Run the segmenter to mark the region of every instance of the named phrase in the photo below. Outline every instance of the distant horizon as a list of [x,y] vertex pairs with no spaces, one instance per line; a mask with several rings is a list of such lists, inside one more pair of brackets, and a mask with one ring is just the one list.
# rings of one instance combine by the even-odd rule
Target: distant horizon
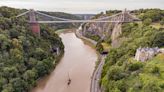
[[[71,12],[64,12],[64,11],[48,11],[48,10],[37,10],[37,9],[33,9],[37,11],[43,11],[43,12],[63,12],[63,13],[68,13],[68,14],[79,14],[80,15],[80,14],[92,14],[95,15],[95,14],[98,14],[102,12],[105,12],[109,10],[119,10],[122,11],[121,9],[107,9],[108,10],[101,11],[96,13],[71,13]],[[161,9],[161,10],[164,10],[164,9],[161,9],[161,8],[138,8],[138,9],[132,9],[130,10],[130,9],[127,9],[127,10],[129,10],[129,11],[133,11],[133,10],[139,10],[139,9]],[[17,8],[17,7],[11,7],[11,6],[0,6],[0,7],[10,7],[10,8],[15,8],[15,9],[27,9],[28,10],[33,8],[29,8],[29,9],[26,8]],[[126,8],[125,8],[126,9]]]
[[128,10],[146,9],[154,9],[152,8],[164,9],[164,0],[116,0],[82,0],[84,1],[78,0],[70,0],[66,1],[62,0],[58,1],[58,0],[23,0],[1,0],[0,2],[0,6],[4,6],[16,8],[23,9],[33,9],[41,11],[56,12],[63,12],[73,14],[96,14],[102,12],[104,12],[108,10],[124,10],[125,8]]

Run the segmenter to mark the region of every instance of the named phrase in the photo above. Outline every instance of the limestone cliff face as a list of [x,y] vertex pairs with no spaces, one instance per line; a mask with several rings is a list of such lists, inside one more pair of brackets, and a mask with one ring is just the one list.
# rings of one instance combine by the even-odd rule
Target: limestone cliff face
[[[91,35],[97,35],[101,37],[101,39],[103,39],[107,37],[111,36],[112,32],[113,24],[111,23],[86,23],[83,27],[83,31],[82,32],[84,36],[88,34]],[[106,16],[102,16],[100,18],[104,17]]]
[[[122,39],[119,39],[119,37],[122,33],[122,23],[87,23],[83,25],[83,27],[82,32],[83,36],[93,36],[98,35],[101,39],[105,39],[111,37],[112,43],[112,47],[117,47],[115,48],[119,47],[122,41]],[[104,17],[105,16],[101,16],[100,18]]]
[[119,37],[122,33],[122,23],[116,23],[113,29],[111,37],[112,41],[111,45],[113,46],[111,47],[119,47],[121,43],[121,41],[124,39],[119,39]]
[[119,23],[115,24],[115,25],[113,29],[111,37],[112,41],[116,40],[122,33],[122,23]]

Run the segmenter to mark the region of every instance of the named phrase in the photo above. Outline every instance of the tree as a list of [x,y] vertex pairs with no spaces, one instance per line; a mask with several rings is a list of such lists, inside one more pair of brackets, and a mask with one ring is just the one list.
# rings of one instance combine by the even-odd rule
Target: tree
[[11,79],[10,82],[11,84],[12,82],[13,87],[15,90],[15,92],[23,92],[25,89],[26,91],[25,87],[27,84],[26,85],[25,81],[18,77],[18,78]]
[[161,25],[164,25],[164,18],[162,18],[162,20],[160,22]]
[[157,82],[156,82],[152,80],[148,80],[150,81],[146,83],[143,87],[143,91],[146,92],[162,92],[162,89],[158,86]]
[[140,62],[135,62],[133,63],[128,65],[129,71],[135,71],[141,69],[143,66],[144,65]]
[[16,49],[11,49],[10,51],[10,55],[13,60],[19,62],[17,61],[22,61],[23,57],[23,55],[21,54],[23,54],[19,49],[15,48]]
[[155,47],[164,47],[164,31],[159,32],[154,34],[155,38],[154,36],[153,41],[152,46]]
[[104,50],[102,45],[100,41],[98,44],[97,42],[96,49],[96,50],[100,52],[101,54]]
[[17,71],[16,67],[12,66],[14,67],[7,67],[3,68],[3,75],[4,77],[9,79],[12,78],[19,76],[18,75],[18,69]]
[[37,72],[33,69],[31,70],[27,70],[23,75],[23,79],[28,83],[28,87],[31,88],[34,86],[36,82],[35,79],[37,79],[37,73],[36,75]]
[[46,56],[46,54],[42,48],[36,48],[35,52],[34,53],[34,57],[38,59],[39,60],[43,60]]
[[38,62],[36,66],[36,70],[38,71],[38,75],[41,76],[42,76],[48,73],[47,69],[48,71],[48,66],[46,65],[41,61],[39,62]]
[[1,77],[0,78],[0,90],[4,89],[2,88],[4,87],[2,86],[7,84],[7,80],[5,78]]
[[34,70],[28,70],[23,74],[23,78],[28,81],[31,79],[35,79],[37,75],[36,74]]
[[143,23],[143,24],[147,26],[151,24],[152,23],[152,19],[148,18],[144,20]]
[[11,30],[10,31],[10,37],[13,38],[18,38],[19,34],[20,36],[19,32],[14,29],[13,29]]
[[4,85],[2,91],[3,92],[14,92],[14,88],[12,84],[11,83],[7,83],[9,84]]
[[115,80],[116,81],[121,79],[125,77],[125,76],[122,69],[121,68],[121,67],[116,66],[112,66],[109,71],[108,74],[108,79],[111,80]]

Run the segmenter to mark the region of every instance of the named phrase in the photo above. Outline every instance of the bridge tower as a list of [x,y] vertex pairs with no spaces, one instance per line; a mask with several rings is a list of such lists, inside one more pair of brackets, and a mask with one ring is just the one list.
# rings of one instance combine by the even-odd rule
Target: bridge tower
[[40,35],[40,28],[39,24],[36,20],[35,12],[32,8],[29,13],[30,25],[33,33],[36,34]]

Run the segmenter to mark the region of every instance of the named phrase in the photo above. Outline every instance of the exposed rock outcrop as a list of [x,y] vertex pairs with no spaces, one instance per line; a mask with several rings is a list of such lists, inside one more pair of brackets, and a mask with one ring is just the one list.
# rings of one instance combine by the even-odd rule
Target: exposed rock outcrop
[[122,26],[121,28],[122,24],[123,23],[119,23],[115,24],[115,25],[113,29],[113,31],[111,37],[112,41],[118,38],[122,33]]
[[83,36],[89,37],[96,36],[96,37],[99,36],[98,41],[100,37],[102,41],[103,40],[107,38],[107,40],[110,36],[111,37],[112,43],[112,47],[116,47],[115,48],[119,47],[122,41],[119,41],[123,39],[119,39],[119,37],[122,33],[122,23],[127,23],[137,21],[139,21],[139,19],[132,15],[125,9],[126,10],[119,13],[113,15],[107,18],[106,19],[107,15],[103,14],[99,17],[97,19],[106,21],[108,20],[111,22],[109,23],[106,22],[102,23],[86,23],[83,27],[83,33],[82,31]]
[[159,50],[160,53],[164,53],[164,48],[163,48]]
[[145,48],[138,48],[135,55],[135,60],[144,62],[145,61],[152,59],[154,56],[160,53],[164,53],[164,49],[159,49],[158,47],[152,48],[147,48],[149,47]]
[[[111,36],[113,27],[114,25],[111,23],[86,23],[83,28],[82,32],[85,37],[87,34],[92,35],[99,35],[97,36],[101,37],[101,39],[107,38],[107,37]],[[103,15],[98,18],[101,18],[106,17],[106,15]]]
[[119,47],[120,43],[121,40],[117,38],[119,38],[119,37],[122,33],[122,23],[119,23],[115,24],[115,25],[113,29],[111,37],[112,41],[112,45],[111,43],[112,47]]
[[88,23],[83,27],[82,34],[85,36],[89,35],[91,36],[98,35],[101,39],[105,40],[104,39],[111,37],[112,43],[112,47],[116,47],[116,48],[120,46],[120,44],[121,40],[117,38],[119,38],[119,37],[122,33],[122,23]]
[[4,17],[3,16],[0,12],[0,17]]

